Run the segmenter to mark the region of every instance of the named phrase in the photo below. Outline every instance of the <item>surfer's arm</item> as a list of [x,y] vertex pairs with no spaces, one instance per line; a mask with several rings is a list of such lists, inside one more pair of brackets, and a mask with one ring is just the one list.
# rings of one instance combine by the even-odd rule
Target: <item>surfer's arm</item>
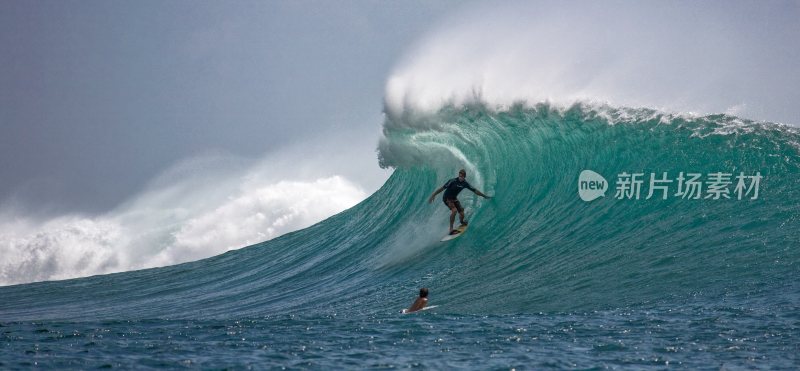
[[477,195],[483,197],[487,199],[491,198],[491,196],[488,196],[479,191],[479,190],[472,188],[473,192]]
[[435,196],[444,191],[445,187],[442,187],[433,192],[433,193],[429,198],[428,203],[430,203],[434,200]]
[[484,194],[474,187],[468,183],[467,183],[466,187],[477,195],[483,197],[487,199],[491,198],[491,197]]

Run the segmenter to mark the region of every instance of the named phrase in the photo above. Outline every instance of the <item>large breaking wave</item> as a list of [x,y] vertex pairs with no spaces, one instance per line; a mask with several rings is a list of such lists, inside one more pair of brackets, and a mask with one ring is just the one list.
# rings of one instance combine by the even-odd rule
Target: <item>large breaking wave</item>
[[[455,313],[530,313],[542,311],[591,310],[690,300],[699,297],[770,298],[774,289],[797,286],[800,237],[800,133],[788,126],[749,121],[726,115],[699,116],[676,115],[650,110],[579,104],[561,108],[545,103],[533,106],[517,105],[504,110],[490,109],[481,104],[445,107],[434,113],[387,115],[379,151],[381,165],[397,168],[383,187],[360,204],[309,228],[213,258],[175,266],[67,281],[40,283],[2,288],[2,318],[205,317],[289,312],[354,314],[393,311],[407,304],[416,287],[427,286],[441,309]],[[762,177],[758,199],[666,198],[616,199],[612,194],[591,202],[582,202],[577,192],[579,173],[589,168],[611,179],[621,172],[667,173],[760,173]],[[485,200],[461,193],[472,226],[466,236],[447,244],[437,242],[446,229],[448,211],[439,202],[427,204],[428,195],[461,167],[468,168],[470,182],[495,199]]]

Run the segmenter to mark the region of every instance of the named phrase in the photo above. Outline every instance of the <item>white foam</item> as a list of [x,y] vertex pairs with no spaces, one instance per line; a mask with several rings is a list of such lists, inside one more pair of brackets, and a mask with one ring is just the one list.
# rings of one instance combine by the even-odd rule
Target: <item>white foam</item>
[[[188,161],[173,169],[156,181],[140,195],[107,214],[96,216],[66,215],[42,219],[22,216],[19,211],[7,210],[0,213],[0,281],[2,285],[78,277],[174,264],[204,258],[266,240],[309,226],[358,203],[368,195],[364,190],[343,176],[319,173],[320,177],[299,176],[297,180],[280,172],[268,162],[224,169],[213,166],[209,169],[202,165],[210,161]],[[295,161],[296,168],[305,167]],[[286,168],[292,163],[284,162]]]

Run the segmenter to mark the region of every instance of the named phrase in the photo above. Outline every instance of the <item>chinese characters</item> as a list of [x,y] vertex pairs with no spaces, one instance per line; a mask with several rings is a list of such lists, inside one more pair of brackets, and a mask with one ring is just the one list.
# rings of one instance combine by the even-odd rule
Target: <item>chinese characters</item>
[[665,200],[670,197],[679,197],[683,199],[710,199],[714,200],[734,198],[740,200],[748,198],[752,200],[758,199],[760,182],[763,178],[759,171],[752,175],[746,175],[743,171],[736,175],[732,173],[716,172],[704,174],[700,173],[688,173],[680,172],[676,178],[670,178],[668,173],[664,171],[660,174],[650,173],[649,178],[643,173],[633,173],[623,172],[617,175],[615,199],[639,199],[643,196],[642,187],[647,185],[647,192],[643,199],[660,198]]

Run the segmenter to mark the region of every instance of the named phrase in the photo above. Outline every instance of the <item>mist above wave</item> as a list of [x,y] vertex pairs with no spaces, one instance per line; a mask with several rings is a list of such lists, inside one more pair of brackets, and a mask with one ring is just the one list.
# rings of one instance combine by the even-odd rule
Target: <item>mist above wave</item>
[[796,4],[737,2],[721,4],[677,2],[659,3],[524,2],[502,5],[480,6],[455,14],[420,42],[396,67],[387,82],[385,96],[386,112],[392,117],[411,110],[435,111],[445,105],[478,102],[505,107],[520,101],[533,104],[541,102],[569,105],[577,101],[600,102],[616,106],[645,107],[674,112],[725,113],[747,118],[800,125],[800,93],[793,87],[800,84],[800,25],[796,22],[800,9]]

